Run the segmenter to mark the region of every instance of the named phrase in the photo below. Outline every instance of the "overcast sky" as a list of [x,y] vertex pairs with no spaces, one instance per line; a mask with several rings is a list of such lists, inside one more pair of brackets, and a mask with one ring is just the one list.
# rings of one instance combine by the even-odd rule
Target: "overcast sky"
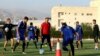
[[12,10],[17,9],[32,10],[37,11],[44,13],[50,14],[50,11],[52,7],[57,5],[61,4],[65,6],[89,6],[89,4],[90,0],[0,0],[0,9],[8,9]]

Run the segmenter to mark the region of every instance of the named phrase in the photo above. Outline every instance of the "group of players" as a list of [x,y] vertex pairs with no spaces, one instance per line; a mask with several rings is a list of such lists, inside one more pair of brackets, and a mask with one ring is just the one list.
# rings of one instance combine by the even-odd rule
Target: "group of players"
[[[76,40],[76,46],[77,48],[76,49],[80,48],[79,47],[80,44],[82,49],[83,48],[83,44],[82,40],[84,32],[83,34],[83,30],[81,25],[80,25],[78,21],[76,23],[76,28],[74,29],[70,26],[69,26],[64,22],[62,23],[61,32],[63,39],[63,43],[62,47],[63,45],[63,50],[67,51],[69,50],[65,47],[68,46],[69,43],[71,48],[72,54],[72,56],[75,56],[74,51],[75,53],[74,48],[73,42],[75,38]],[[95,49],[98,50],[99,46],[99,41],[98,43],[99,35],[99,27],[96,23],[96,21],[94,18],[93,23],[93,34],[95,46]]]
[[[62,47],[63,45],[63,50],[67,51],[69,50],[65,47],[68,46],[69,43],[71,48],[72,54],[72,56],[75,56],[74,51],[75,53],[74,48],[73,42],[75,38],[76,40],[76,49],[80,48],[79,47],[80,44],[82,49],[83,48],[83,44],[82,39],[84,34],[83,31],[82,27],[77,20],[76,24],[76,28],[74,29],[70,26],[69,26],[64,22],[62,23],[61,32],[63,39],[63,43]],[[99,41],[98,43],[99,35],[99,27],[96,23],[96,21],[94,18],[93,23],[93,34],[95,46],[95,49],[98,50],[99,46]]]
[[[50,49],[50,51],[52,51],[51,40],[50,33],[51,25],[49,21],[49,19],[50,18],[46,17],[44,22],[41,24],[40,33],[39,32],[39,29],[37,33],[36,31],[36,27],[34,27],[32,22],[31,21],[30,26],[27,26],[28,18],[26,15],[23,20],[20,22],[16,28],[16,40],[17,40],[15,44],[14,43],[13,33],[12,30],[14,26],[11,22],[11,19],[9,18],[7,19],[3,27],[3,30],[5,34],[5,38],[4,49],[6,52],[6,47],[8,40],[11,40],[11,48],[13,53],[16,49],[20,42],[21,40],[22,42],[22,53],[25,54],[26,54],[25,52],[25,48],[28,48],[29,42],[32,38],[33,42],[34,43],[36,48],[38,48],[37,45],[38,39],[38,35],[40,34],[41,38],[42,42],[41,40],[42,44],[41,42],[40,47],[41,50],[44,43],[44,42],[46,38]],[[81,48],[83,48],[83,41],[82,43],[83,31],[82,26],[80,25],[78,21],[76,23],[76,29],[74,29],[70,26],[69,26],[64,22],[62,22],[62,26],[60,30],[61,34],[63,39],[62,48],[64,51],[68,51],[67,47],[65,46],[68,46],[69,43],[70,45],[72,53],[72,56],[74,56],[74,51],[75,53],[74,48],[73,41],[75,38],[76,36],[76,47],[79,48],[79,44],[81,44]],[[93,29],[93,33],[95,44],[95,49],[98,49],[98,42],[99,32],[99,28],[97,24],[96,25],[96,20],[93,20],[93,25],[94,23]],[[27,37],[26,35],[27,33]],[[37,38],[37,42],[36,40]]]
[[28,48],[29,42],[31,40],[33,40],[33,44],[34,43],[36,48],[38,48],[37,45],[39,33],[41,36],[41,40],[42,44],[41,42],[40,47],[41,50],[44,43],[44,42],[46,38],[49,45],[50,49],[51,52],[52,50],[50,38],[50,32],[51,26],[49,22],[49,18],[47,16],[45,19],[45,23],[44,21],[41,25],[41,34],[40,31],[37,27],[33,26],[33,24],[31,21],[30,26],[27,26],[27,23],[29,18],[26,16],[25,16],[21,22],[19,22],[16,28],[16,43],[14,44],[15,41],[14,42],[14,38],[15,40],[13,32],[12,30],[14,26],[15,27],[16,26],[11,23],[11,19],[9,18],[7,18],[3,27],[3,29],[5,36],[4,49],[6,52],[6,46],[8,42],[8,40],[11,40],[11,46],[12,52],[14,52],[18,46],[21,40],[22,44],[22,54],[27,54],[25,52],[25,48]]

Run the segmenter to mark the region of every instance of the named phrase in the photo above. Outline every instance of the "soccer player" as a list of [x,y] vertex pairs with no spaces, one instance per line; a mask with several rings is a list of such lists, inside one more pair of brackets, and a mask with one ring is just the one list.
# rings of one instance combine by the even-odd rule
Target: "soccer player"
[[34,27],[32,22],[31,22],[29,27],[28,28],[28,38],[27,47],[28,49],[29,41],[32,40],[33,40],[33,44],[34,42],[36,49],[37,47],[37,45],[35,35],[36,34],[35,31],[35,27]]
[[94,26],[93,27],[93,34],[95,46],[95,49],[98,50],[98,45],[99,47],[98,43],[99,44],[98,40],[99,38],[99,26],[96,24],[96,20],[94,18],[93,22]]
[[62,47],[64,51],[68,51],[67,47],[65,47],[69,45],[67,44],[70,44],[72,55],[73,56],[74,56],[74,47],[73,42],[75,31],[72,27],[68,26],[64,21],[62,24],[61,31],[61,33],[63,38],[63,42]]
[[35,34],[36,32],[35,37],[38,43],[38,39],[40,32],[39,28],[36,26],[35,27]]
[[26,47],[25,39],[25,35],[27,27],[27,25],[28,17],[26,15],[23,20],[24,21],[22,21],[18,24],[17,31],[17,41],[15,45],[14,44],[14,49],[13,50],[14,52],[16,48],[19,44],[20,40],[21,40],[23,44],[22,45],[22,54],[26,54],[25,51],[25,45]]
[[41,25],[41,30],[42,40],[42,44],[40,45],[40,49],[42,49],[42,45],[44,44],[44,41],[46,38],[49,45],[50,51],[52,51],[51,42],[50,38],[51,40],[50,35],[50,33],[51,25],[49,21],[49,18],[47,16],[45,19],[45,23],[44,21]]
[[8,17],[3,27],[3,30],[5,34],[5,38],[4,47],[5,52],[6,50],[6,46],[8,42],[9,39],[11,42],[11,49],[13,49],[14,39],[13,38],[13,34],[12,30],[14,26],[11,22],[11,19],[9,18]]
[[83,48],[83,44],[82,40],[83,34],[83,30],[81,24],[80,26],[78,20],[76,23],[76,34],[77,32],[78,36],[76,36],[76,46],[78,50],[80,44],[81,44],[81,48]]

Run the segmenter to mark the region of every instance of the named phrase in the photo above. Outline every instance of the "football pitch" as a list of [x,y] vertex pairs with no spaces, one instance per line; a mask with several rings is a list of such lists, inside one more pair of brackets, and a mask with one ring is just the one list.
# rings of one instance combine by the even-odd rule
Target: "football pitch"
[[[49,47],[48,46],[46,47],[47,46],[43,47],[45,49],[45,51],[43,55],[41,55],[39,54],[39,49],[36,49],[34,45],[32,42],[30,44],[29,47],[26,49],[26,52],[27,54],[24,55],[24,54],[22,54],[22,52],[21,52],[22,48],[21,48],[22,47],[20,43],[19,47],[16,50],[14,53],[11,52],[10,44],[8,44],[8,46],[7,46],[7,51],[5,51],[3,50],[3,40],[0,40],[0,56],[55,56],[55,54],[56,52],[55,51],[49,51]],[[100,49],[99,50],[96,50],[94,49],[94,42],[93,41],[85,40],[83,42],[84,43],[84,47],[82,49],[75,49],[75,56],[100,56]],[[68,52],[67,51],[62,51],[62,56],[68,56]],[[39,48],[39,45],[38,45]],[[70,48],[68,47],[70,49]],[[56,46],[56,45],[55,45]],[[99,47],[100,48],[100,47]]]

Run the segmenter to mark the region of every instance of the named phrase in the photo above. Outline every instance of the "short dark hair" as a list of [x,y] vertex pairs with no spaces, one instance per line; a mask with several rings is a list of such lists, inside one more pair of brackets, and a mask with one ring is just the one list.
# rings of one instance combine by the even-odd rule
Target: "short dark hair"
[[76,23],[79,23],[79,21],[76,21]]
[[93,19],[94,22],[97,22],[95,21],[97,20]]
[[23,18],[26,20],[30,19],[26,16]]
[[45,17],[45,19],[52,19],[49,17]]
[[30,25],[33,25],[32,21],[31,23],[30,21]]
[[7,18],[7,20],[12,20],[9,18]]
[[62,25],[67,26],[66,22],[63,22]]

